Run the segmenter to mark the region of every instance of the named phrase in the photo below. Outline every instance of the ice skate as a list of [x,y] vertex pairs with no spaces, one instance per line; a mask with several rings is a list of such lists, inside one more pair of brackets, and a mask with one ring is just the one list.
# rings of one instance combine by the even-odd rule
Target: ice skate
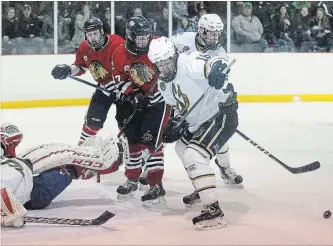
[[191,209],[195,207],[196,205],[197,204],[201,202],[201,200],[198,192],[196,191],[195,191],[189,195],[183,197],[183,202],[185,206],[187,209]]
[[197,230],[211,230],[226,227],[227,223],[224,219],[224,214],[219,205],[218,201],[216,201],[216,202],[210,205],[206,205],[199,216],[193,218],[192,221],[194,225]]
[[225,184],[226,185],[229,187],[239,188],[243,188],[244,187],[242,183],[243,181],[243,179],[241,175],[237,174],[235,170],[229,167],[223,167],[218,164],[218,160],[216,159],[215,158],[215,163],[216,163],[220,170],[221,177]]
[[134,196],[134,192],[138,189],[138,181],[128,179],[125,183],[117,188],[117,192],[118,194],[117,199],[120,200],[124,200],[132,198]]
[[162,207],[166,205],[166,201],[164,197],[166,193],[163,187],[162,183],[158,184],[160,185],[154,185],[150,186],[150,189],[146,191],[146,192],[141,198],[144,207],[157,207],[162,204],[161,208]]

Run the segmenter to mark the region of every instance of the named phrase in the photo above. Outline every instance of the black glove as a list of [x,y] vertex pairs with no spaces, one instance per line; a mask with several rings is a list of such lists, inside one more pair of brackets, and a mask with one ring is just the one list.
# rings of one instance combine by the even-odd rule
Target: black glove
[[135,93],[131,93],[129,97],[130,102],[131,102],[135,109],[142,110],[144,109],[148,106],[149,102],[149,98],[144,96],[146,95],[145,94],[141,92],[133,92]]
[[213,87],[217,90],[222,88],[230,70],[225,74],[222,73],[223,71],[227,66],[227,64],[222,62],[221,60],[214,62],[211,68],[210,72],[208,76],[208,81],[209,85]]
[[71,74],[71,70],[70,66],[69,66],[65,64],[59,64],[55,66],[52,71],[51,74],[54,78],[54,79],[58,79],[62,80],[67,78],[67,76]]
[[175,119],[170,119],[168,123],[163,132],[163,136],[162,134],[164,144],[165,143],[171,143],[176,141],[180,139],[183,134],[187,129],[189,125],[185,120],[181,122],[179,126],[175,126],[179,123],[180,117],[176,117]]

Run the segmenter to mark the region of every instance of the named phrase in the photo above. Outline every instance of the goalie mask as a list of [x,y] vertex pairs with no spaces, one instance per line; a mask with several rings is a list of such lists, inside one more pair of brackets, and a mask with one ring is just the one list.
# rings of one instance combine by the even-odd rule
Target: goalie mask
[[170,82],[176,78],[177,72],[177,66],[178,54],[174,45],[168,38],[164,37],[160,37],[160,38],[152,40],[149,49],[148,56],[150,60],[156,68],[158,72],[159,79],[165,82]]
[[204,14],[200,19],[198,23],[198,33],[196,37],[196,43],[204,49],[216,50],[217,49],[221,46],[221,42],[222,34],[224,27],[224,25],[221,19],[218,15],[214,14]]
[[149,46],[150,43],[153,37],[153,32],[150,24],[147,19],[146,19],[142,16],[136,16],[129,19],[126,24],[126,44],[125,46],[127,50],[136,55],[144,54],[148,52]]
[[22,133],[18,128],[18,127],[10,123],[5,123],[1,125],[1,130],[0,134],[1,138],[1,144],[2,154],[8,157],[16,157],[16,153],[15,149],[17,145],[21,142],[23,138],[23,134]]
[[84,27],[83,27],[85,35],[85,39],[89,45],[91,47],[95,50],[97,51],[102,49],[105,45],[106,44],[106,40],[103,29],[103,24],[100,19],[94,17],[89,19],[84,23]]

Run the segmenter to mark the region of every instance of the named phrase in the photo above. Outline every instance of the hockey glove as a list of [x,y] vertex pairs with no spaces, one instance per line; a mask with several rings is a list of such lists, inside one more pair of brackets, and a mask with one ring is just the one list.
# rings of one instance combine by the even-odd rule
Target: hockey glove
[[71,73],[71,67],[65,64],[59,64],[55,66],[52,71],[51,74],[54,78],[54,79],[58,79],[62,80],[67,78]]
[[176,117],[175,119],[170,119],[168,123],[163,132],[163,139],[164,143],[171,143],[176,141],[179,140],[184,133],[187,129],[188,128],[188,124],[185,120],[181,122],[179,126],[176,125],[179,123],[180,117]]
[[142,92],[135,92],[131,94],[130,97],[131,102],[135,109],[142,110],[146,108],[148,106],[149,102],[149,98],[145,96]]
[[223,71],[227,66],[228,65],[221,60],[217,60],[219,61],[214,62],[208,75],[208,82],[211,87],[213,87],[218,90],[222,88],[230,70],[225,74],[224,75]]

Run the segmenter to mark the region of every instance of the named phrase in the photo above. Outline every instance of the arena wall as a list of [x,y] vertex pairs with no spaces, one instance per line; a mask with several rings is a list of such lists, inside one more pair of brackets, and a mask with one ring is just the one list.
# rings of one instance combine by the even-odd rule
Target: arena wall
[[[265,53],[261,54],[247,53],[234,53],[229,56],[237,60],[230,74],[230,79],[234,85],[238,93],[240,102],[290,102],[301,101],[305,102],[314,101],[333,101],[333,79],[332,75],[333,65],[333,54],[305,53]],[[51,75],[51,71],[54,66],[62,63],[71,64],[74,59],[74,55],[24,55],[20,56],[1,56],[1,109],[70,106],[87,105],[94,89],[71,79],[61,80],[54,80]],[[92,77],[88,74],[81,77],[89,81],[93,81]]]

